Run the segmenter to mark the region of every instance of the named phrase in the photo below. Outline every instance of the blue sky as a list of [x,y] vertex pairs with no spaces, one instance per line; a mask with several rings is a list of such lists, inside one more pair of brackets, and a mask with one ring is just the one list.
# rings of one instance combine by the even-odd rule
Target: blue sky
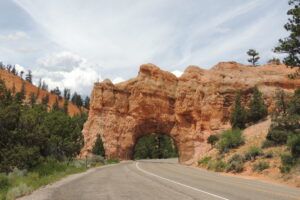
[[57,86],[71,88],[85,95],[89,94],[95,81],[109,78],[115,82],[125,80],[136,76],[140,65],[144,63],[153,63],[165,70],[181,72],[189,65],[194,65],[208,69],[222,61],[235,61],[247,64],[247,59],[246,51],[250,48],[254,48],[259,52],[261,57],[260,64],[264,64],[270,58],[283,56],[274,54],[272,50],[277,43],[278,39],[286,36],[287,32],[282,27],[287,21],[287,15],[288,5],[286,0],[212,0],[208,1],[200,0],[154,0],[150,1],[130,0],[53,0],[49,1],[35,0],[0,0],[0,60],[5,63],[16,64],[19,69],[32,69],[35,83],[40,78],[44,79],[51,88]]

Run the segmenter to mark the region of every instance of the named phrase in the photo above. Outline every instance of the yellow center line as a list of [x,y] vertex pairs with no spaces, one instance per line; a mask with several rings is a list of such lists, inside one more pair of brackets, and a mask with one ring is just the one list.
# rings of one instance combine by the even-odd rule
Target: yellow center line
[[272,194],[270,195],[285,197],[296,200],[300,200],[300,198],[290,195],[273,192],[267,190],[259,189],[248,186],[244,186],[239,184],[233,183],[228,182],[214,179],[205,177],[198,175],[190,173],[184,172],[181,171],[170,167],[164,166],[162,165],[164,164],[159,164],[160,167],[163,168],[173,171],[177,173],[183,174],[184,175],[191,176],[199,178],[206,180],[212,181],[228,185],[230,185],[245,189],[253,190],[254,191],[258,191],[263,193]]

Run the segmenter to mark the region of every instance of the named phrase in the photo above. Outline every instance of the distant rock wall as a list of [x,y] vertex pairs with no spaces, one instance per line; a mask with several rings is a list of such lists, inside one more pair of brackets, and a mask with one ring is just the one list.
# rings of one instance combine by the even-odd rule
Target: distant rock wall
[[300,80],[289,80],[287,75],[297,70],[273,63],[262,66],[254,67],[231,62],[219,64],[209,70],[201,69],[195,66],[190,66],[186,69],[181,77],[177,78],[171,73],[161,70],[153,64],[141,65],[138,77],[115,85],[107,79],[100,83],[95,83],[91,96],[91,107],[88,120],[85,124],[83,132],[85,141],[85,145],[81,152],[81,157],[89,156],[98,134],[100,134],[104,143],[107,157],[114,157],[122,159],[132,159],[134,146],[138,138],[146,134],[157,133],[167,134],[172,137],[178,147],[180,163],[190,165],[194,163],[212,147],[206,142],[208,136],[230,128],[229,120],[231,108],[235,98],[236,91],[240,90],[246,94],[250,95],[254,86],[258,86],[270,110],[274,104],[274,96],[276,88],[281,88],[288,92],[292,92],[296,88],[300,86]]

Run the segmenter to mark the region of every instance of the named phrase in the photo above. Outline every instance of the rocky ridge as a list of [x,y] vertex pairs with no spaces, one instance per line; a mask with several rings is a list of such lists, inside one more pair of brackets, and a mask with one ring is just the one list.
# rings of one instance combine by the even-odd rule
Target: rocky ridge
[[273,109],[275,92],[278,87],[290,93],[296,88],[300,86],[300,80],[290,80],[287,75],[293,73],[297,69],[289,68],[282,64],[271,63],[266,65],[254,67],[231,62],[221,62],[209,70],[205,70],[195,66],[189,66],[179,78],[169,72],[164,71],[152,64],[141,65],[139,73],[137,77],[115,85],[108,78],[102,82],[95,83],[91,96],[89,117],[83,129],[85,144],[80,156],[84,157],[89,155],[98,134],[102,137],[107,157],[114,157],[122,159],[131,159],[136,140],[141,136],[152,133],[162,133],[171,136],[179,148],[179,159],[182,164],[192,165],[212,147],[206,142],[208,136],[230,128],[229,120],[231,109],[237,90],[243,91],[244,96],[250,95],[254,86],[258,87],[262,93],[269,110]]

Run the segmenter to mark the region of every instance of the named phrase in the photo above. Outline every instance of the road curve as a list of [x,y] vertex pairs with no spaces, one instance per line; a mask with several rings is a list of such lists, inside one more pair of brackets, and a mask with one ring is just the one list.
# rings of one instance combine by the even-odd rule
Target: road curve
[[41,189],[29,196],[21,198],[23,200],[92,200],[98,199],[109,200],[188,200],[196,199],[209,200],[300,200],[300,189],[277,185],[257,180],[251,180],[227,176],[222,175],[177,164],[174,159],[166,159],[164,160],[144,160],[135,162],[133,161],[97,168],[87,173],[67,178],[69,181],[63,180],[51,186]]

